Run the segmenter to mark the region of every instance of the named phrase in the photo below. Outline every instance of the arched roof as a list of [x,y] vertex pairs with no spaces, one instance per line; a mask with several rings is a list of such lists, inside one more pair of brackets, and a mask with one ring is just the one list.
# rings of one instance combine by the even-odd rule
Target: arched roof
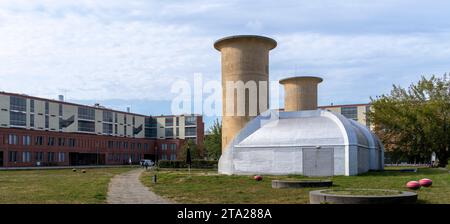
[[231,144],[235,147],[272,147],[295,146],[312,146],[335,145],[356,145],[368,148],[374,148],[376,145],[372,135],[368,128],[339,114],[324,110],[318,110],[287,112],[281,112],[274,110],[267,111],[251,121],[242,129]]

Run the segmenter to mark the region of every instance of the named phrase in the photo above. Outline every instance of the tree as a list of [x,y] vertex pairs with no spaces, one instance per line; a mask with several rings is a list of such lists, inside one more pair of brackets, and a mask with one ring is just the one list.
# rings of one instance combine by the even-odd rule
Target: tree
[[394,84],[393,89],[389,95],[383,95],[372,100],[372,111],[368,113],[369,121],[375,124],[375,132],[380,138],[384,144],[387,151],[406,158],[410,161],[423,162],[429,161],[432,152],[435,152],[439,161],[439,166],[445,167],[448,163],[450,142],[450,135],[447,130],[450,130],[450,82],[446,74],[441,78],[433,76],[429,79],[423,77],[418,83],[410,85],[408,90]]
[[193,160],[196,159],[200,159],[201,155],[200,154],[200,150],[198,146],[196,145],[192,139],[189,139],[183,144],[177,156],[177,160],[181,160],[186,161],[187,155],[187,148],[189,147],[192,161]]
[[210,159],[218,160],[220,158],[222,150],[222,126],[218,119],[217,118],[214,122],[213,126],[209,129],[210,134],[206,136],[205,137],[205,148],[207,153],[207,157]]

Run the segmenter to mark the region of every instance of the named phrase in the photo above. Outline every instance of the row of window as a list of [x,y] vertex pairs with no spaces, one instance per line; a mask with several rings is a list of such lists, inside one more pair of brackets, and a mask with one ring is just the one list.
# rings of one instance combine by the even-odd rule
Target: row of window
[[[27,101],[26,98],[14,96],[11,96],[10,99],[10,110],[15,111],[26,112],[27,105]],[[30,112],[33,113],[35,112],[35,101],[32,99],[30,99]],[[45,104],[45,114],[49,115],[49,102],[46,101]],[[62,116],[63,109],[62,108],[62,104],[59,104],[59,116]]]
[[133,143],[118,141],[108,141],[107,145],[108,149],[130,149],[134,150],[136,148],[139,150],[141,150],[143,146],[144,150],[145,151],[149,151],[150,147],[149,144],[145,143],[144,144],[140,143]]
[[[179,117],[166,117],[165,120],[165,127],[173,127],[174,125],[174,119],[175,121],[175,126],[179,126]],[[150,128],[154,128],[158,127],[157,123],[157,119],[152,117],[146,117],[145,122],[145,126]],[[188,116],[186,117],[185,118],[185,126],[192,126],[197,124],[197,117],[193,116]]]
[[177,155],[176,154],[177,148],[176,144],[172,144],[174,143],[170,144],[162,144],[161,146],[162,154],[161,159],[164,160],[168,160],[167,155],[168,145],[170,148],[170,160],[176,160]]
[[[175,132],[174,134],[174,129],[171,127],[164,129],[166,139],[167,138],[180,136],[179,131],[179,127],[175,128]],[[157,138],[157,129],[155,128],[146,128],[145,131],[145,137],[150,138]],[[186,127],[185,130],[185,136],[197,136],[197,127]]]
[[[62,152],[54,153],[56,152],[47,152],[46,155],[48,156],[44,157],[44,152],[35,152],[34,155],[34,161],[39,162],[43,162],[46,157],[46,163],[47,162],[65,162],[66,157],[66,153]],[[8,161],[11,162],[19,162],[19,157],[18,159],[19,153],[16,151],[9,151],[8,154]],[[20,162],[32,162],[32,153],[27,151],[28,152],[22,152],[22,156],[20,160]],[[58,158],[55,158],[57,154]]]
[[[66,146],[66,138],[62,138],[62,137],[57,138],[57,143],[55,137],[48,137],[47,141],[47,145],[50,146],[56,146],[56,142],[58,146]],[[9,134],[8,137],[7,144],[12,145],[19,145],[18,136],[14,134]],[[22,135],[22,145],[28,146],[32,144],[32,137],[28,135],[24,135],[23,137]],[[44,136],[35,136],[34,141],[34,145],[40,146],[44,145]],[[71,147],[75,147],[76,145],[76,139],[72,138],[68,138],[67,142],[67,146]]]

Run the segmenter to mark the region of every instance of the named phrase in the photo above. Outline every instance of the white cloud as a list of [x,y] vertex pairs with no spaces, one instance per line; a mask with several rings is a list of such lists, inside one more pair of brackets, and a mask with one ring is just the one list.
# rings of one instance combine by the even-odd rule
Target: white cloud
[[326,79],[321,85],[320,96],[324,103],[355,102],[367,100],[369,96],[388,91],[392,83],[405,84],[417,79],[420,74],[440,74],[449,70],[450,46],[449,15],[441,12],[449,5],[444,1],[437,1],[432,4],[416,1],[300,1],[201,1],[130,1],[108,0],[92,1],[82,0],[48,0],[40,1],[2,0],[0,6],[0,89],[13,92],[20,92],[52,98],[66,90],[71,99],[145,99],[150,100],[171,99],[172,95],[168,94],[173,81],[181,79],[190,80],[197,71],[206,75],[205,80],[220,79],[220,68],[219,53],[212,48],[214,40],[229,34],[254,33],[275,37],[279,44],[271,54],[271,80],[293,75],[320,75]]

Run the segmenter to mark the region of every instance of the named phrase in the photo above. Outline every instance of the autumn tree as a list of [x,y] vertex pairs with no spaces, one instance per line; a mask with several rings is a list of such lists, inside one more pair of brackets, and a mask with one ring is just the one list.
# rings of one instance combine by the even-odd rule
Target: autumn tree
[[394,85],[390,94],[380,96],[372,100],[372,110],[368,113],[369,119],[375,126],[374,131],[380,138],[384,144],[386,149],[394,154],[405,156],[409,161],[424,162],[429,161],[432,152],[435,152],[439,161],[439,166],[443,167],[447,165],[449,156],[450,136],[448,132],[450,129],[450,81],[446,74],[442,77],[433,76],[428,79],[423,76],[418,83],[412,84],[406,89],[399,86]]

